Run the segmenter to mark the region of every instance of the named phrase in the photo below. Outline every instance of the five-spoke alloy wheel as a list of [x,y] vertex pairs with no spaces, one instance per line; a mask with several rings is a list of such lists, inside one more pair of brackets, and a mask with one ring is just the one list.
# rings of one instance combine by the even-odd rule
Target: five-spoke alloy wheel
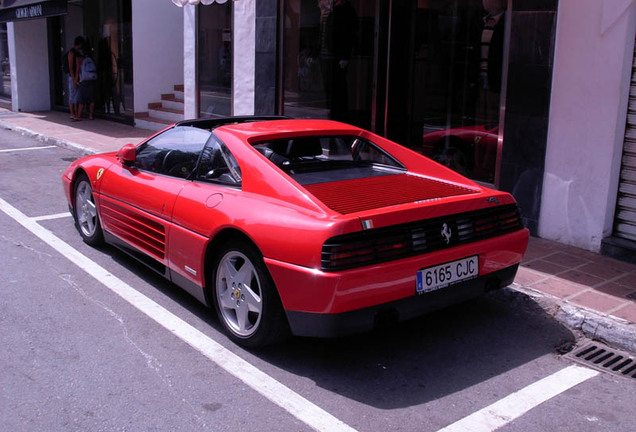
[[87,244],[95,246],[103,243],[103,235],[90,181],[86,175],[81,174],[78,178],[75,184],[74,197],[74,217],[79,232],[82,238]]
[[232,339],[243,346],[254,347],[271,344],[281,339],[286,332],[286,321],[277,291],[260,255],[256,248],[245,242],[237,241],[226,245],[220,249],[214,264],[214,270],[213,301],[221,322]]

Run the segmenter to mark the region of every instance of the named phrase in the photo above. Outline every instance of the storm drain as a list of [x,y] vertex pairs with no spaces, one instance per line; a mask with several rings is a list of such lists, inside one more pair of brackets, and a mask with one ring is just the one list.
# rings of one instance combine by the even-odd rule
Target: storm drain
[[596,342],[592,342],[567,354],[566,357],[590,367],[602,371],[629,378],[636,379],[636,358],[626,353],[605,346]]

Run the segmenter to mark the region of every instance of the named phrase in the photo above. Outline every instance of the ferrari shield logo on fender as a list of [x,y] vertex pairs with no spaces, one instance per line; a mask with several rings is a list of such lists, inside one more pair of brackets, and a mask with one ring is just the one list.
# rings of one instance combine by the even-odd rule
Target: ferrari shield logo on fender
[[100,168],[97,173],[96,178],[98,180],[100,179],[104,172],[104,169],[102,168]]
[[448,225],[447,223],[444,223],[442,227],[441,235],[445,241],[447,245],[449,244],[451,239],[452,233],[451,229]]

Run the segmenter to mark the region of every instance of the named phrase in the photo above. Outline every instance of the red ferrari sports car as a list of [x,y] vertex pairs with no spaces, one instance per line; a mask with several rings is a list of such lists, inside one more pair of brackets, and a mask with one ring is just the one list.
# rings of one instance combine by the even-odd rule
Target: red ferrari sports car
[[494,182],[498,140],[499,136],[498,125],[492,124],[468,126],[440,130],[424,134],[422,144],[423,154],[463,175],[468,176],[477,180],[491,183]]
[[407,319],[512,283],[527,245],[529,232],[523,227],[516,203],[510,194],[484,188],[426,157],[360,128],[328,120],[302,120],[268,117],[233,117],[182,121],[158,133],[136,146],[128,143],[117,152],[84,157],[72,163],[63,175],[64,189],[80,235],[87,244],[111,243],[177,284],[205,304],[215,308],[230,338],[241,345],[252,347],[273,343],[289,333],[302,336],[331,337],[372,329],[376,325]]

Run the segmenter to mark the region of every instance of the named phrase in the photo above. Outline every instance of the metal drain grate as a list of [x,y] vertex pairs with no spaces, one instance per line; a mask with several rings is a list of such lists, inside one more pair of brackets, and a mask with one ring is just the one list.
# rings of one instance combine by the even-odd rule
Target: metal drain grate
[[630,378],[636,379],[636,358],[626,353],[605,346],[596,342],[592,342],[569,353],[566,357],[593,368],[605,372],[609,372],[613,374]]

